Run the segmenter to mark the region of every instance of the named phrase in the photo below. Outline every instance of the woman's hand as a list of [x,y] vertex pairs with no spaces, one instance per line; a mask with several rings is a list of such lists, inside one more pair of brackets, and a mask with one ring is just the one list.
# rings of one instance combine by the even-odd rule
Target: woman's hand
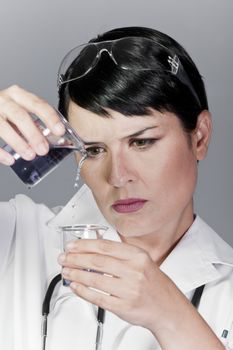
[[[173,298],[172,292],[172,288],[176,288],[172,282],[156,265],[145,251],[132,245],[104,240],[80,240],[72,244],[74,248],[69,248],[66,254],[64,254],[65,260],[58,259],[63,267],[63,274],[64,278],[71,280],[71,287],[76,294],[90,302],[114,313],[123,319],[131,323],[143,326],[152,330],[154,324],[164,318],[168,317],[172,310],[167,308],[170,299]],[[94,270],[102,273],[87,272],[88,270]]]
[[59,262],[63,267],[63,277],[71,281],[70,287],[77,295],[94,304],[117,315],[121,318],[132,324],[143,326],[153,333],[163,350],[223,350],[224,347],[217,337],[193,306],[175,285],[156,265],[145,251],[132,245],[104,240],[87,240],[77,240],[67,245],[67,252],[59,256]]
[[[55,135],[62,135],[64,132],[64,127],[59,118],[56,112],[47,102],[33,94],[15,85],[4,90],[0,91],[0,138],[4,140],[9,145],[25,160],[32,160],[36,155],[45,155],[49,149],[48,143],[33,121],[30,113],[36,114]],[[7,152],[0,148],[0,163],[7,165],[12,165],[14,162],[14,158]]]

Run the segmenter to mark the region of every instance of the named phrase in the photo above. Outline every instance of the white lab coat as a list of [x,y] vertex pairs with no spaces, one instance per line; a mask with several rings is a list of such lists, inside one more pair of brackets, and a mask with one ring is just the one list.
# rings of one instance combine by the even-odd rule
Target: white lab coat
[[[46,289],[50,281],[61,270],[56,260],[60,252],[60,237],[55,227],[63,224],[84,223],[96,223],[108,225],[97,207],[90,190],[84,185],[80,190],[60,212],[56,214],[44,205],[35,203],[25,195],[19,195],[9,202],[0,204],[1,241],[0,252],[1,281],[0,292],[0,350],[41,350],[41,307]],[[193,224],[161,266],[162,270],[171,278],[186,296],[190,299],[196,287],[206,284],[199,307],[199,311],[217,335],[229,350],[233,348],[233,249],[222,240],[198,215]],[[88,350],[94,350],[96,331],[96,308],[73,294],[70,289],[59,284],[56,289],[51,304],[51,312],[49,317],[47,350],[63,350],[67,349]],[[104,327],[103,345],[102,350],[160,350],[159,345],[150,332],[144,328],[131,325],[107,311]],[[109,239],[119,240],[119,237],[111,226],[105,237]],[[227,338],[221,338],[223,330],[228,330]]]

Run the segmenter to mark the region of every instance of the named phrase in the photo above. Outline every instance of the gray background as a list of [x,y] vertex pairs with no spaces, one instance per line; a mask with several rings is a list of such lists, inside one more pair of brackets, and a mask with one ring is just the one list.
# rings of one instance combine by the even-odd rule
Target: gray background
[[[53,105],[57,105],[56,88],[56,76],[57,68],[61,59],[68,50],[77,45],[86,41],[97,34],[115,27],[134,25],[141,25],[156,28],[172,36],[182,44],[192,56],[205,80],[208,94],[210,107],[214,122],[214,132],[208,158],[199,164],[199,183],[195,198],[197,212],[233,246],[233,191],[232,187],[233,167],[233,140],[232,136],[233,128],[232,112],[233,108],[233,51],[232,47],[233,39],[233,0],[146,0],[142,1],[132,0],[51,0],[25,1],[0,0],[0,89],[16,83],[46,99]],[[73,187],[76,169],[72,157],[35,188],[28,190],[16,177],[12,170],[8,167],[0,166],[1,182],[1,200],[8,200],[17,193],[25,193],[38,202],[44,202],[50,206],[65,204],[75,191]]]

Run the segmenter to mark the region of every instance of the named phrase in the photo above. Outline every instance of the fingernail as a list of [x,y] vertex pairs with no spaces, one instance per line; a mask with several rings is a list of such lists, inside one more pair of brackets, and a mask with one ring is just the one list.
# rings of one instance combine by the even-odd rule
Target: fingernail
[[2,159],[2,161],[1,162],[5,165],[9,166],[13,165],[15,161],[13,157],[11,157],[7,158],[9,157]]
[[64,125],[60,122],[58,122],[58,123],[54,125],[53,130],[53,132],[57,135],[63,135],[65,131],[65,129]]
[[67,277],[68,277],[69,273],[69,269],[67,268],[63,268],[62,270],[62,274]]
[[75,244],[72,242],[68,242],[66,246],[67,251],[68,250],[71,250],[75,248]]
[[70,287],[75,290],[79,289],[78,288],[78,284],[74,282],[72,282],[71,284],[70,282]]
[[44,142],[40,143],[40,144],[36,146],[37,153],[40,155],[43,155],[47,153],[49,149],[48,144]]
[[58,258],[58,262],[60,263],[64,263],[65,259],[65,254],[61,254]]
[[35,152],[31,149],[30,148],[28,149],[27,150],[23,152],[22,156],[26,158],[32,159],[35,155]]

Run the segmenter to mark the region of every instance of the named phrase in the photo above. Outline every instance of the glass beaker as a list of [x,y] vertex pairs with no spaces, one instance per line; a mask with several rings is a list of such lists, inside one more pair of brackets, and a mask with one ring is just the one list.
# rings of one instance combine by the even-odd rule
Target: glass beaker
[[30,188],[37,184],[50,173],[60,164],[63,159],[72,154],[73,151],[77,151],[80,152],[83,158],[86,157],[86,152],[83,141],[81,139],[70,125],[66,119],[57,111],[59,117],[61,121],[65,127],[65,134],[62,136],[55,136],[44,124],[38,117],[31,115],[36,125],[41,131],[46,138],[49,144],[49,151],[46,155],[42,156],[37,155],[34,159],[29,161],[25,160],[18,154],[8,145],[3,146],[4,150],[14,156],[15,162],[11,167],[20,179]]
[[[79,225],[61,226],[58,229],[61,234],[61,241],[62,249],[63,253],[66,250],[66,246],[68,242],[77,240],[78,239],[102,239],[108,227],[103,225],[97,224],[83,224]],[[70,281],[69,280],[63,279],[63,285],[67,287],[70,283]],[[90,272],[96,272],[89,269],[87,270]]]

